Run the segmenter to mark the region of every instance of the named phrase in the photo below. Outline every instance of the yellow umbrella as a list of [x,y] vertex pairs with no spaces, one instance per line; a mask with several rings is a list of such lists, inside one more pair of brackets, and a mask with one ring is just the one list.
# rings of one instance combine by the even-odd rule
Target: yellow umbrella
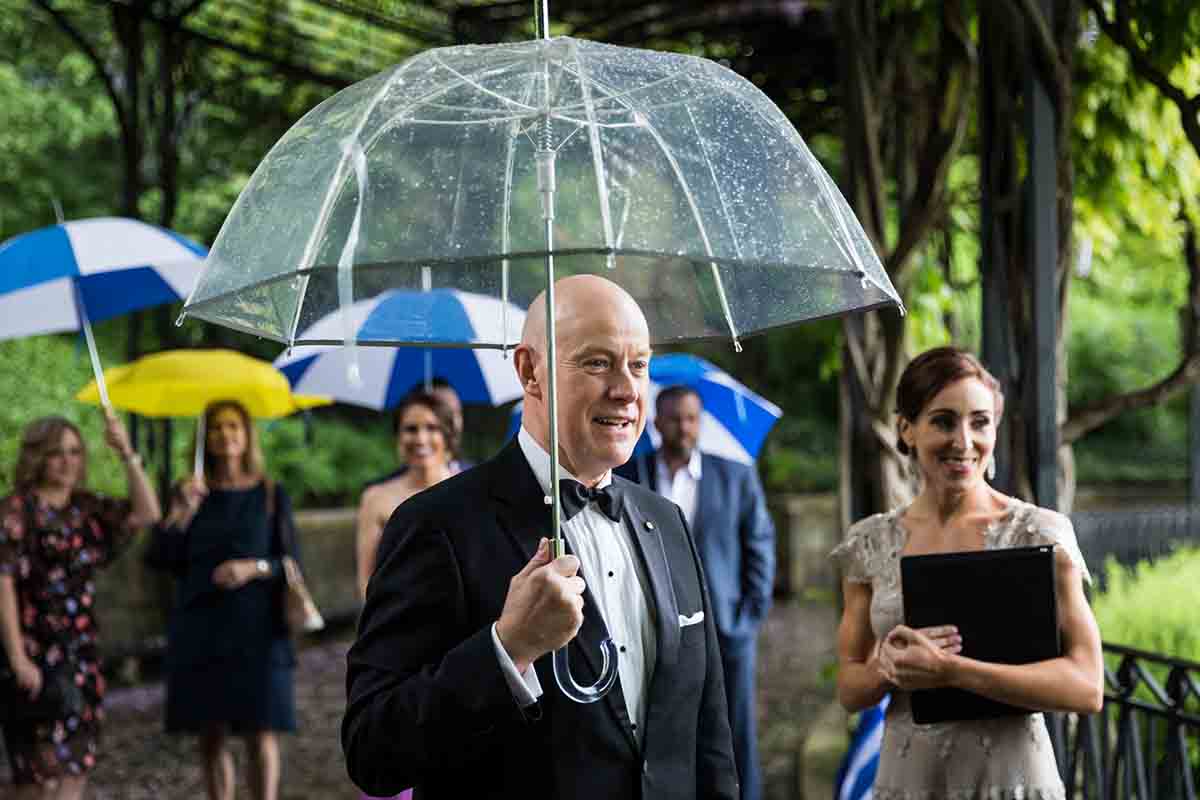
[[[309,408],[331,404],[331,398],[311,395],[294,395],[285,376],[269,362],[226,349],[184,349],[156,353],[142,357],[129,364],[107,369],[103,374],[112,407],[151,417],[197,417],[195,473],[200,476],[203,471],[204,428],[203,412],[210,403],[222,400],[236,400],[255,418],[281,417]],[[94,379],[75,396],[77,400],[93,404],[101,404],[101,395]]]
[[[160,352],[140,358],[129,364],[104,370],[104,375],[112,405],[116,408],[152,417],[179,417],[200,415],[209,404],[219,400],[237,400],[256,418],[282,417],[304,409],[330,404],[332,400],[324,396],[293,395],[286,377],[268,362],[227,349],[185,349]],[[75,396],[77,400],[94,404],[101,403],[97,385],[94,379]]]

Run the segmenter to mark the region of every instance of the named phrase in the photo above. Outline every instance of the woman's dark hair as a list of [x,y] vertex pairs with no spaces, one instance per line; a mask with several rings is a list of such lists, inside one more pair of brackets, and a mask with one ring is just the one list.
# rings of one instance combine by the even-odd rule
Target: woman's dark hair
[[[1004,399],[1000,384],[971,352],[956,347],[946,346],[928,350],[914,358],[905,369],[900,378],[896,398],[898,415],[909,422],[915,422],[927,405],[945,387],[963,378],[976,378],[993,392],[995,400],[995,413],[998,420],[1003,411]],[[896,444],[900,452],[907,455],[911,450],[899,436]]]
[[35,420],[28,424],[24,430],[14,476],[14,488],[17,493],[26,493],[38,487],[42,482],[46,463],[53,451],[61,446],[63,431],[71,431],[79,441],[82,451],[81,468],[78,486],[84,486],[86,479],[87,455],[86,444],[79,429],[75,424],[60,416],[47,416]]
[[447,454],[450,460],[457,458],[460,441],[455,426],[454,410],[438,394],[418,390],[408,394],[397,407],[393,417],[393,435],[398,436],[400,432],[401,422],[406,411],[413,406],[423,406],[434,414],[443,437]]

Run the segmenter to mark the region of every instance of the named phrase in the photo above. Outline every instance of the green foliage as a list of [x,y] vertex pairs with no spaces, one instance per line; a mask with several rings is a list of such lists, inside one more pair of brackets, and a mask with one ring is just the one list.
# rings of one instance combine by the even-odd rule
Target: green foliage
[[[1072,143],[1077,240],[1093,248],[1091,272],[1071,281],[1068,338],[1071,404],[1082,404],[1159,380],[1179,359],[1177,310],[1187,294],[1179,215],[1200,219],[1200,159],[1183,134],[1177,109],[1135,76],[1127,56],[1104,35],[1094,45],[1077,50]],[[116,114],[94,66],[46,15],[15,0],[0,0],[0,25],[0,195],[0,239],[53,222],[53,199],[59,199],[68,218],[117,213],[123,178]],[[287,77],[236,52],[190,46],[177,72],[180,156],[174,228],[210,243],[242,186],[273,142],[332,89]],[[784,408],[785,415],[768,440],[761,461],[764,477],[774,490],[826,490],[837,486],[837,379],[841,368],[841,325],[835,321],[797,327],[749,340],[738,356],[726,344],[691,347]],[[937,232],[914,256],[908,336],[910,353],[946,342],[979,347],[979,163],[969,144],[948,171],[946,212]],[[314,413],[310,441],[299,419],[268,425],[262,434],[271,468],[302,502],[353,502],[362,481],[388,471],[393,461],[389,426],[382,418],[340,410]],[[116,460],[101,454],[99,416],[70,398],[90,376],[87,361],[71,337],[45,337],[27,342],[0,343],[0,373],[6,376],[0,424],[0,481],[10,469],[21,427],[35,416],[58,411],[82,422],[93,451],[92,483],[108,491],[124,488]],[[660,42],[650,25],[638,45],[667,47],[726,60],[765,89],[789,114],[832,175],[840,172],[844,125],[836,80],[807,69],[763,69],[767,43],[753,30],[732,25],[724,33],[670,27]],[[1180,400],[1124,415],[1076,444],[1080,480],[1155,480],[1181,478],[1186,467],[1185,407]],[[1200,5],[1178,1],[1127,0],[1151,59],[1187,92],[1200,91]],[[252,50],[268,36],[308,54],[312,42],[372,40],[400,60],[418,44],[404,35],[350,22],[322,27],[313,23],[318,4],[305,2],[287,25],[226,31],[219,4],[203,4],[190,24],[231,35]],[[169,346],[219,344],[271,359],[277,346],[195,322],[178,329],[168,325],[178,308],[148,313],[138,340],[142,353]],[[141,108],[144,177],[151,186],[139,198],[139,213],[156,220],[164,209],[155,144],[159,44],[154,26],[147,25]],[[881,15],[906,21],[909,46],[931,52],[941,16],[939,4],[907,1],[880,5]],[[96,15],[87,0],[56,0],[55,7],[75,20],[87,19],[86,35],[112,70],[123,67],[108,14]],[[468,456],[486,458],[502,440],[504,413],[468,411]],[[126,322],[114,322],[101,333],[106,363],[120,363]],[[390,10],[435,27],[441,11],[419,4],[391,4]],[[174,431],[175,475],[186,469],[190,424],[178,424]],[[331,62],[308,65],[326,72],[351,67]],[[889,203],[889,231],[895,235],[894,203]],[[584,11],[562,9],[563,21]],[[929,110],[912,108],[913,120]]]
[[[1170,657],[1200,662],[1200,629],[1196,624],[1196,609],[1200,607],[1200,548],[1186,547],[1153,562],[1141,562],[1132,569],[1126,569],[1110,558],[1105,565],[1107,585],[1105,591],[1094,596],[1092,606],[1104,641],[1127,646]],[[1189,736],[1188,747],[1192,767],[1200,770],[1200,742]],[[1166,667],[1150,666],[1148,671],[1160,687],[1165,687],[1169,671]],[[1142,685],[1134,696],[1157,707],[1159,701]],[[1193,714],[1200,713],[1200,702],[1193,696],[1182,709]],[[1109,654],[1105,660],[1110,670],[1118,667],[1119,657]]]
[[[0,372],[5,378],[0,384],[0,492],[6,494],[11,491],[14,469],[24,428],[31,421],[42,416],[62,415],[80,427],[89,452],[88,482],[92,488],[107,493],[124,493],[124,471],[118,460],[103,443],[103,418],[98,408],[81,404],[74,400],[74,393],[93,378],[86,349],[71,336],[46,336],[0,343]],[[109,340],[114,332],[112,326],[100,325],[97,331],[98,339]]]
[[[123,495],[127,492],[123,467],[103,442],[103,418],[98,408],[74,401],[74,394],[93,378],[86,349],[71,335],[37,337],[0,343],[0,373],[8,378],[0,383],[0,495],[11,491],[14,467],[19,450],[22,432],[27,424],[40,416],[61,415],[78,424],[88,448],[88,484],[92,489],[108,494]],[[354,505],[364,484],[391,472],[397,463],[387,415],[363,415],[362,421],[345,420],[336,408],[312,411],[311,441],[306,438],[304,419],[294,418],[259,423],[260,436],[269,473],[284,485],[298,505]],[[183,419],[172,426],[172,475],[177,479],[190,471],[194,425]],[[102,354],[122,352],[124,325],[120,321],[97,326],[97,339]],[[153,478],[161,474],[161,463],[151,460],[145,466]],[[143,426],[154,425],[156,437],[161,427],[157,421],[144,420]]]
[[1170,555],[1151,562],[1142,562],[1128,570],[1110,559],[1106,563],[1106,590],[1093,598],[1092,605],[1104,640],[1173,657],[1200,661],[1200,629],[1196,624],[1196,609],[1200,607],[1200,548],[1181,548]]
[[360,427],[337,419],[333,415],[314,412],[310,438],[306,437],[304,421],[294,417],[262,425],[261,432],[264,453],[270,474],[282,483],[297,504],[311,506],[346,506],[355,504],[364,485],[393,471],[397,465],[390,425],[386,417],[381,415],[370,424]]

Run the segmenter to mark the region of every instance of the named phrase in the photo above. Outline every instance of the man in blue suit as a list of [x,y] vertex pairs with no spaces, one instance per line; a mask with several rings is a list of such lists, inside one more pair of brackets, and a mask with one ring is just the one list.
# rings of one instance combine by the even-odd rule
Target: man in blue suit
[[754,680],[757,633],[771,602],[775,564],[775,532],[755,468],[701,452],[697,449],[702,411],[700,396],[688,386],[674,386],[663,390],[657,397],[655,425],[661,436],[661,448],[650,456],[636,457],[615,471],[625,477],[640,482],[679,505],[692,532],[709,585],[722,656],[737,769],[741,778],[743,800],[760,800],[762,792],[756,733]]

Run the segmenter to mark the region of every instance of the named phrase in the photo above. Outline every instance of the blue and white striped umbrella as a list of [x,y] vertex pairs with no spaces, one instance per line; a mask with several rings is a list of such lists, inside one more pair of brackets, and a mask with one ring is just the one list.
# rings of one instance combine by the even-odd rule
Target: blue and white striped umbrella
[[834,800],[872,800],[875,776],[877,771],[886,714],[891,695],[885,695],[878,703],[864,710],[853,734],[849,748],[842,761],[835,780]]
[[0,244],[0,339],[75,330],[81,326],[76,306],[76,285],[84,304],[87,318],[94,323],[152,306],[186,299],[198,277],[206,252],[203,247],[174,232],[136,220],[120,218],[97,218],[61,223],[17,236]]
[[470,349],[459,347],[361,347],[357,353],[362,385],[356,385],[349,377],[348,351],[340,343],[346,323],[361,342],[381,337],[419,342],[518,341],[526,312],[509,303],[505,315],[502,300],[447,288],[424,291],[390,291],[324,317],[296,337],[306,341],[330,340],[340,344],[296,346],[275,360],[275,366],[287,376],[295,393],[331,396],[337,401],[380,410],[395,407],[412,387],[435,377],[449,381],[465,404],[500,405],[520,397],[522,392],[510,355],[494,349]]
[[0,244],[0,340],[83,329],[104,404],[109,404],[89,324],[150,307],[186,299],[194,286],[207,251],[203,247],[174,232],[136,220],[121,218],[97,218],[59,223],[14,237]]
[[[661,436],[653,425],[657,395],[660,391],[674,385],[688,385],[699,394],[703,408],[700,433],[697,447],[702,452],[747,464],[753,464],[769,431],[782,415],[782,410],[706,360],[687,353],[671,353],[651,358],[646,430],[635,447],[634,457],[654,451],[661,443]],[[515,434],[520,422],[520,410],[515,408],[509,434]]]

